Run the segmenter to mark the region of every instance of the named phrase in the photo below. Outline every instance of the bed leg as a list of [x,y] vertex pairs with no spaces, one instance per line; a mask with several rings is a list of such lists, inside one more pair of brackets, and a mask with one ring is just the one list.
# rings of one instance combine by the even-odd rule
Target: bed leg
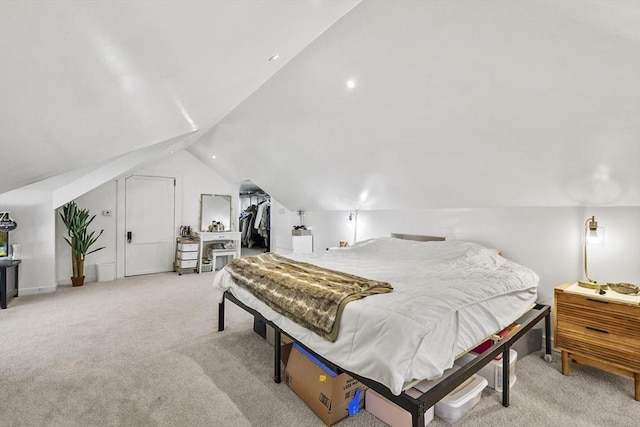
[[224,327],[225,319],[224,321],[225,311],[225,301],[224,299],[219,303],[218,316],[218,331],[224,331]]
[[505,407],[509,407],[510,391],[510,347],[506,346],[503,352],[502,363],[502,398],[502,405]]
[[274,348],[274,380],[277,384],[281,382],[281,363],[280,365],[281,357],[281,331],[276,327],[274,330],[274,344],[273,342]]
[[551,333],[551,316],[549,312],[545,318],[545,351],[544,360],[549,363],[555,360],[552,354]]
[[417,412],[419,413],[413,415],[412,418],[412,423],[413,427],[424,427],[424,413],[421,411]]

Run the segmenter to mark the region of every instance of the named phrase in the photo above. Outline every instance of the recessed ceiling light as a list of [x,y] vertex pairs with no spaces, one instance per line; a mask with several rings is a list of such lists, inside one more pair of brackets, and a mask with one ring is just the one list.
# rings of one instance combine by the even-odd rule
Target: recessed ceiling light
[[175,150],[171,150],[170,153],[170,154],[174,154],[175,152]]
[[272,61],[277,60],[280,56],[280,54],[275,54],[269,58],[269,61]]
[[347,88],[351,89],[355,88],[356,84],[355,80],[351,79],[348,79],[346,83]]
[[212,159],[216,159],[218,157],[216,155],[212,155],[211,157]]

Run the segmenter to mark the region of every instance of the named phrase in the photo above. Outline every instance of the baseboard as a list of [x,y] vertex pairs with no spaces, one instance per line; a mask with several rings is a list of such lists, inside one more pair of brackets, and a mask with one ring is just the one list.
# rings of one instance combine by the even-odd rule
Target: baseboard
[[58,285],[53,285],[55,286],[50,286],[34,288],[19,288],[19,296],[23,296],[39,294],[44,293],[51,293],[56,291],[58,287]]
[[[62,279],[58,280],[57,284],[56,289],[57,287],[58,286],[71,286],[72,284],[70,277],[65,279]],[[93,282],[97,282],[97,275],[93,274],[95,275],[86,275],[84,284],[85,283]]]

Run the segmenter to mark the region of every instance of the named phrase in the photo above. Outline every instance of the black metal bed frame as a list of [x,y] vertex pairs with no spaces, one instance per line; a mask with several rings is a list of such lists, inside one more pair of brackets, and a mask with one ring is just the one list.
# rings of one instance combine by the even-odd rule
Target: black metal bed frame
[[[521,325],[516,331],[496,342],[486,351],[454,372],[416,399],[403,392],[399,395],[395,395],[384,385],[341,368],[299,343],[302,347],[338,373],[345,372],[365,385],[379,393],[411,414],[413,427],[424,426],[424,414],[433,406],[501,353],[502,353],[502,406],[509,407],[510,391],[510,346],[544,318],[545,324],[545,354],[544,359],[548,362],[553,360],[551,353],[551,310],[549,305],[536,304],[533,308],[514,322]],[[274,382],[281,383],[281,346],[279,345],[282,333],[289,335],[272,322],[266,319],[257,311],[247,306],[226,290],[223,299],[219,304],[218,331],[224,331],[225,299],[229,300],[274,329]]]

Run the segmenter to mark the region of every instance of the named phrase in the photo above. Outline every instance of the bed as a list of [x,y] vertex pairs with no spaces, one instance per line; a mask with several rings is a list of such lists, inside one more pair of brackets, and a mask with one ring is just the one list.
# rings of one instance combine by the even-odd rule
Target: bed
[[[250,312],[274,328],[277,343],[282,332],[337,370],[347,372],[365,384],[412,413],[414,425],[420,425],[424,413],[439,400],[502,352],[504,358],[503,369],[503,405],[509,405],[509,349],[512,343],[544,318],[546,330],[550,330],[549,307],[536,304],[538,277],[534,272],[499,255],[498,251],[469,242],[455,241],[417,241],[415,236],[370,239],[348,247],[332,249],[322,253],[288,256],[296,260],[374,280],[387,282],[393,286],[393,292],[370,296],[351,302],[344,307],[336,340],[326,339],[272,309],[246,289],[239,285],[226,267],[214,277],[214,289],[219,306],[219,330],[224,330],[224,301],[229,300]],[[516,321],[520,328],[493,345],[483,354],[449,376],[417,400],[403,392],[420,380],[437,378],[452,366],[457,357]],[[280,381],[280,350],[278,344],[274,348],[274,379]],[[550,333],[547,333],[547,354],[550,355]]]

